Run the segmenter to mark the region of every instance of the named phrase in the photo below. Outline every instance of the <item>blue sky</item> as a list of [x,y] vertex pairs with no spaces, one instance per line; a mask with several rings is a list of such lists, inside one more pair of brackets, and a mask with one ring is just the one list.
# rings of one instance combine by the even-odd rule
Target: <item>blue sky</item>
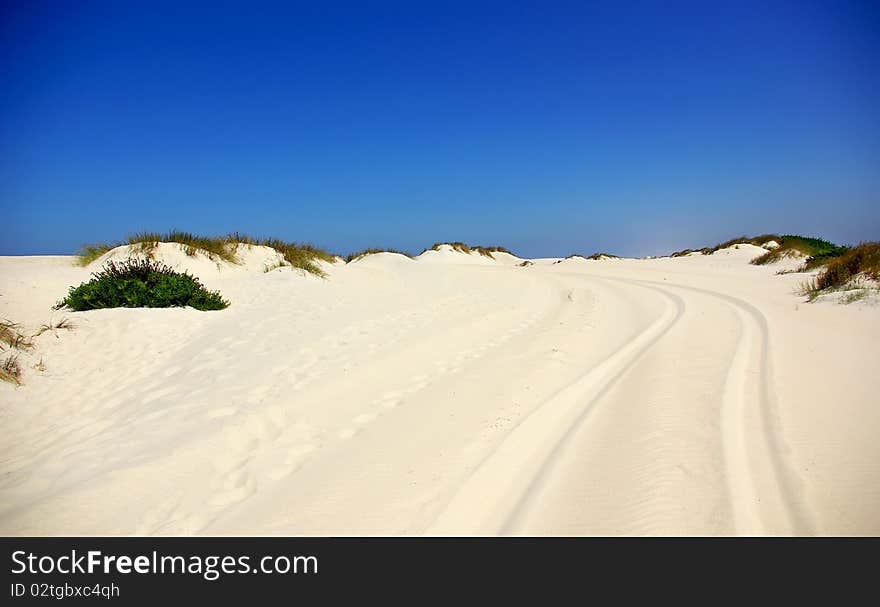
[[441,239],[504,245],[528,257],[608,250],[625,255],[657,254],[741,235],[776,231],[817,235],[844,243],[880,237],[880,4],[865,2],[662,2],[268,3],[264,2],[3,2],[0,17],[0,199],[6,224],[0,254],[73,253],[82,243],[122,239],[130,232],[176,228],[210,234],[236,231],[310,242],[344,253],[371,245],[418,251]]

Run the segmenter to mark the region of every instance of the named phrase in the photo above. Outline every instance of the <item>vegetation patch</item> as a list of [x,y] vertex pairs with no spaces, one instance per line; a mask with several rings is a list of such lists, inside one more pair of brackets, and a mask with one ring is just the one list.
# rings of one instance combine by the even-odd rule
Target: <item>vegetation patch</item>
[[129,236],[126,243],[90,245],[83,246],[78,254],[78,263],[84,267],[114,247],[129,244],[133,250],[151,257],[158,244],[162,242],[180,244],[187,255],[203,254],[213,260],[220,260],[235,264],[239,262],[235,252],[239,245],[267,246],[274,249],[281,254],[289,266],[323,277],[325,273],[315,261],[320,260],[335,263],[335,255],[311,245],[284,241],[274,238],[253,238],[237,232],[217,237],[207,237],[177,230],[172,230],[166,233],[142,232]]
[[231,263],[239,263],[235,254],[235,247],[228,239],[221,237],[204,237],[177,230],[173,230],[166,233],[144,232],[133,234],[128,239],[128,243],[135,250],[150,255],[160,242],[182,244],[185,253],[190,256],[194,256],[198,253],[204,254],[213,260],[218,259]]
[[609,253],[597,252],[585,258],[591,260],[601,260],[606,258],[619,259],[619,256]]
[[117,246],[120,246],[118,244],[114,244],[100,243],[102,244],[83,245],[76,255],[78,265],[82,266],[86,266]]
[[831,260],[842,255],[849,249],[845,246],[841,246],[819,238],[814,238],[795,235],[783,235],[774,239],[780,246],[770,250],[749,262],[755,265],[763,265],[776,262],[793,254],[799,254],[807,257],[802,270],[808,270],[826,264]]
[[722,249],[741,244],[750,244],[756,246],[762,246],[772,241],[780,242],[780,236],[773,234],[766,234],[753,237],[743,236],[729,240],[711,247],[706,247],[694,249],[686,249],[674,252],[669,257],[681,257],[696,252],[708,255]]
[[69,290],[68,296],[56,305],[56,310],[65,307],[78,311],[106,308],[125,307],[129,308],[142,307],[160,308],[189,306],[199,310],[217,310],[225,308],[230,304],[219,293],[207,291],[197,278],[186,273],[178,273],[166,265],[150,259],[131,259],[121,262],[108,262],[102,271],[93,274],[93,279]]
[[880,282],[880,242],[869,242],[861,244],[826,262],[826,267],[810,282],[803,286],[802,293],[812,300],[824,293],[848,289],[854,280],[867,279],[876,283]]
[[822,265],[846,252],[849,247],[837,245],[823,239],[796,235],[765,234],[753,237],[744,236],[732,239],[714,246],[695,249],[686,249],[672,253],[670,257],[681,257],[697,252],[706,255],[714,253],[719,250],[743,244],[748,244],[761,247],[771,242],[776,242],[779,246],[769,250],[751,261],[755,265],[763,265],[776,262],[793,254],[801,254],[807,258],[801,271],[806,271]]
[[403,255],[411,259],[413,257],[410,253],[390,248],[369,248],[350,254],[345,257],[345,262],[348,263],[368,255],[380,253],[390,253]]
[[439,250],[441,246],[445,245],[449,246],[456,251],[468,254],[472,252],[476,252],[484,256],[494,259],[493,253],[502,252],[512,255],[516,255],[503,246],[474,246],[461,242],[440,242],[425,250]]

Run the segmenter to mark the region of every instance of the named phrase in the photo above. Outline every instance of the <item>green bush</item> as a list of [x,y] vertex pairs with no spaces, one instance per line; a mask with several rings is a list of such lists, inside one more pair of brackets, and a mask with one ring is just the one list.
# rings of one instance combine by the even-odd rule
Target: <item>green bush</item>
[[126,307],[179,307],[190,306],[199,310],[217,310],[225,308],[230,304],[219,293],[206,290],[197,278],[186,273],[178,273],[166,265],[149,259],[142,260],[133,258],[123,262],[108,262],[102,271],[95,273],[90,281],[71,288],[66,298],[56,305],[56,309],[66,306],[77,311],[105,308]]

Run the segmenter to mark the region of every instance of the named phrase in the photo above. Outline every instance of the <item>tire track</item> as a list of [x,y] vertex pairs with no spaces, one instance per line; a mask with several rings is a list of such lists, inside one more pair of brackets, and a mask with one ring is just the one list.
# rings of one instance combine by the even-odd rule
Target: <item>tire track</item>
[[483,459],[426,532],[439,535],[468,533],[493,534],[509,532],[523,512],[530,507],[551,467],[576,430],[590,414],[596,404],[652,346],[656,344],[683,316],[686,307],[683,298],[653,286],[631,283],[635,286],[661,294],[666,304],[661,316],[583,376],[556,393],[514,427],[503,441]]
[[[738,533],[745,535],[758,535],[781,532],[798,535],[810,535],[814,527],[793,468],[784,458],[786,448],[782,441],[777,400],[771,386],[772,368],[770,357],[771,344],[769,326],[766,316],[752,304],[733,296],[701,288],[666,282],[637,280],[638,283],[677,288],[706,295],[725,302],[737,311],[743,330],[729,371],[722,411],[722,437],[728,481],[729,497],[734,514],[734,523]],[[757,389],[757,401],[751,408],[758,408],[761,425],[760,440],[751,433],[744,418],[749,414],[748,391],[749,379],[748,356],[756,341],[761,342],[757,349],[757,371],[759,378]],[[759,455],[770,462],[768,467],[749,464],[750,456]]]
[[[634,285],[650,286],[664,291],[670,287],[709,296],[731,307],[739,319],[741,332],[727,373],[721,407],[721,435],[727,496],[733,516],[733,525],[738,535],[792,534],[810,535],[813,526],[795,475],[784,457],[785,447],[782,442],[777,402],[771,386],[770,336],[767,318],[754,305],[727,294],[674,283],[588,275],[592,278]],[[537,506],[540,490],[548,481],[550,471],[588,416],[584,415],[569,430],[551,454],[502,529],[503,534],[515,530],[526,513]]]

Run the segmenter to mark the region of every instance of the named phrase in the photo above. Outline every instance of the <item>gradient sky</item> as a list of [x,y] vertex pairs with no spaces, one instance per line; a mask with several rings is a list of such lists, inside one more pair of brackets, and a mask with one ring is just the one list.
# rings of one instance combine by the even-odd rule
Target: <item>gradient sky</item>
[[311,242],[342,253],[372,245],[416,251],[442,239],[504,245],[525,256],[552,256],[601,250],[627,255],[657,254],[763,232],[805,233],[847,243],[880,238],[880,5],[876,2],[533,2],[393,3],[133,2],[28,2],[0,4],[0,204],[4,220],[0,254],[73,253],[82,243],[119,240],[133,231],[179,229],[215,235],[233,231]]

